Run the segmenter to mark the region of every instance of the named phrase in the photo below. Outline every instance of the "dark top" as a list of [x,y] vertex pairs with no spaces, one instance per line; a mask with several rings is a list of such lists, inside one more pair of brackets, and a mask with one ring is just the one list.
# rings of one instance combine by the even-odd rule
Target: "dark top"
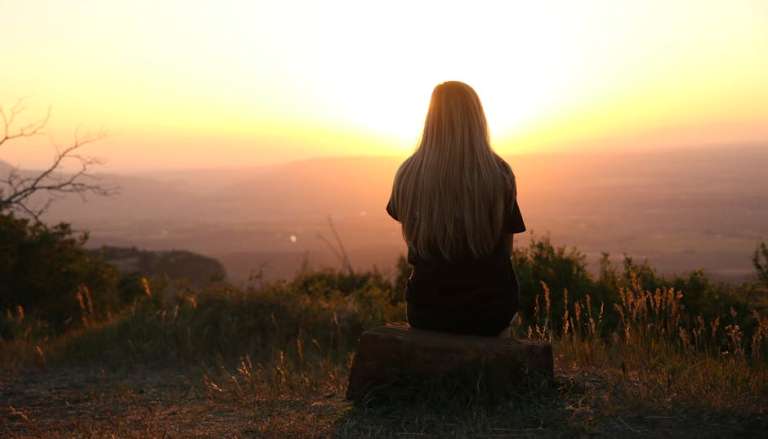
[[[510,190],[505,199],[503,231],[496,246],[490,254],[474,259],[468,258],[460,262],[450,263],[441,259],[427,259],[420,256],[410,244],[408,248],[408,260],[413,269],[406,287],[406,295],[408,319],[411,326],[433,330],[480,335],[496,335],[508,325],[518,308],[519,287],[510,257],[508,233],[523,233],[526,229],[514,191]],[[392,218],[399,221],[390,197],[386,210]]]

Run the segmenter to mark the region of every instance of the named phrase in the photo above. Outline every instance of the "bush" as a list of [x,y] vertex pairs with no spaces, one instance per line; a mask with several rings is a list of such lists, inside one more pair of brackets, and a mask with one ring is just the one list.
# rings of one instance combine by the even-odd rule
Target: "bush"
[[[697,270],[687,274],[668,277],[661,276],[647,261],[640,263],[625,255],[620,268],[611,262],[608,253],[603,253],[596,277],[588,271],[584,255],[574,248],[555,247],[548,238],[532,238],[528,248],[515,249],[513,259],[520,286],[520,315],[525,322],[536,322],[544,316],[543,289],[548,289],[546,301],[551,305],[547,317],[552,320],[548,323],[558,335],[563,326],[563,316],[568,303],[585,302],[588,294],[590,310],[595,315],[599,314],[601,307],[608,311],[621,302],[623,291],[641,292],[673,289],[683,293],[680,303],[683,308],[683,318],[691,321],[701,316],[707,322],[719,316],[736,315],[728,320],[750,334],[755,325],[747,295],[742,293],[751,289],[751,285],[731,285],[713,282],[703,271]],[[616,313],[606,313],[602,328],[601,335],[605,336],[615,331],[620,322]],[[542,303],[538,303],[538,314],[536,296],[542,297]]]
[[234,361],[246,354],[255,361],[263,361],[284,351],[296,355],[298,350],[314,352],[344,363],[349,353],[354,350],[359,334],[364,330],[391,320],[403,320],[404,308],[390,305],[388,292],[375,287],[362,288],[347,296],[337,293],[322,297],[312,297],[284,282],[277,282],[255,290],[240,290],[229,287],[211,288],[201,293],[177,296],[176,301],[154,302],[149,298],[138,301],[117,318],[98,327],[89,328],[65,346],[63,356],[70,359],[84,360],[97,358],[101,361],[119,363],[127,359],[144,363],[149,362],[196,361],[205,362],[217,360]]
[[[90,253],[84,248],[88,235],[75,233],[68,224],[62,223],[51,227],[9,214],[0,214],[0,311],[7,315],[20,309],[27,314],[27,319],[40,319],[48,324],[52,332],[61,332],[66,328],[81,325],[85,320],[101,318],[118,306],[118,271]],[[6,324],[0,328],[0,337],[10,339],[13,335]]]
[[334,294],[339,294],[343,296],[348,296],[354,294],[360,290],[373,287],[388,291],[392,290],[392,285],[382,274],[377,271],[358,273],[352,273],[330,269],[325,269],[317,271],[308,271],[300,272],[293,280],[289,282],[291,288],[299,292],[315,297],[329,297]]
[[582,297],[586,294],[595,291],[595,285],[586,268],[586,257],[575,248],[557,247],[553,246],[548,237],[538,239],[534,237],[527,248],[515,249],[512,257],[520,288],[520,305],[519,312],[524,320],[533,322],[536,305],[534,301],[536,294],[542,291],[542,286],[546,285],[551,293],[550,301],[552,316],[561,316],[563,312],[562,304],[566,289],[572,297]]

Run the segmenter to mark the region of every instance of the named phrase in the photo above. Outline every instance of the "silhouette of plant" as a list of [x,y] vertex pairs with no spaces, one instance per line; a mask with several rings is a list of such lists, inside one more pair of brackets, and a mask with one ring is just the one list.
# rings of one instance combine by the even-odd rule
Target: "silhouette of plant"
[[761,242],[756,249],[753,255],[753,259],[752,259],[759,281],[768,287],[768,247],[765,242]]
[[[39,222],[39,217],[46,212],[57,197],[68,194],[76,194],[83,198],[89,193],[106,196],[115,194],[118,189],[97,182],[90,170],[101,163],[99,159],[81,155],[81,148],[85,145],[101,139],[104,134],[84,135],[76,132],[73,140],[65,147],[57,147],[52,162],[42,171],[24,171],[9,165],[5,176],[0,176],[0,212],[12,211],[26,215]],[[20,124],[19,119],[25,110],[23,99],[6,110],[0,105],[0,148],[15,140],[21,141],[42,135],[50,117],[50,108],[43,118]],[[70,173],[62,172],[62,168],[69,163],[74,163],[76,170]],[[43,194],[47,197],[41,200],[38,194]]]
[[[81,326],[92,320],[103,317],[111,310],[115,310],[119,305],[118,286],[119,272],[84,247],[89,235],[75,232],[67,223],[50,226],[24,218],[17,218],[12,214],[0,213],[0,294],[0,310],[6,311],[19,308],[25,310],[28,317],[46,322],[52,333],[59,333],[67,329]],[[0,338],[15,338],[14,334],[4,329],[4,322],[0,321]]]

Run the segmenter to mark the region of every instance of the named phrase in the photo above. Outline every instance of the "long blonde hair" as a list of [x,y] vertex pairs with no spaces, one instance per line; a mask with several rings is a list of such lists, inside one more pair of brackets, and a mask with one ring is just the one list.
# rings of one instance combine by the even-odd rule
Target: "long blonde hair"
[[514,177],[510,168],[491,148],[485,115],[478,96],[470,86],[461,82],[449,81],[437,85],[433,90],[420,142],[417,149],[398,169],[393,183],[392,204],[401,222],[404,239],[423,257],[441,256],[448,261],[454,261],[471,255],[476,258],[491,252],[500,239],[504,220],[505,196],[515,189]]

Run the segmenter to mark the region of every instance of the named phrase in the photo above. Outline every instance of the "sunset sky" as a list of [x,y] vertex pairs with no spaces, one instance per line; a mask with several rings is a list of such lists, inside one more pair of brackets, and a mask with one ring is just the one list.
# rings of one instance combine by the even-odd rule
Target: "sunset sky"
[[[445,80],[462,80],[476,88],[486,108],[496,149],[503,154],[609,148],[622,149],[726,143],[763,142],[768,145],[768,2],[764,0],[589,1],[495,2],[406,1],[98,0],[0,0],[0,104],[5,108],[26,96],[27,117],[41,116],[51,105],[50,139],[64,145],[75,131],[104,128],[110,136],[88,147],[88,153],[107,159],[109,171],[255,165],[323,155],[407,154],[414,147],[433,85]],[[51,158],[51,141],[43,136],[33,143],[9,145],[0,151],[0,159],[22,166],[38,166]]]

